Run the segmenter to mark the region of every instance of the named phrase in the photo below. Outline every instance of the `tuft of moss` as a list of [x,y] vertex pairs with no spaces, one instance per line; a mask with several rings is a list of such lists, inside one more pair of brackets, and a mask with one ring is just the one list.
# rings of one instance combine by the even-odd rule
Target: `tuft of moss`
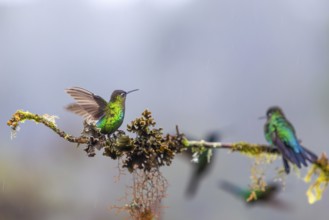
[[329,181],[329,166],[328,159],[325,153],[322,153],[320,157],[317,161],[317,162],[312,165],[304,179],[305,182],[309,182],[311,181],[313,176],[314,176],[318,177],[316,179],[310,186],[306,193],[309,203],[312,204],[320,200],[321,200],[323,194],[325,189],[327,188]]
[[134,147],[129,151],[125,153],[125,158],[123,162],[123,167],[126,167],[131,172],[135,169],[141,169],[146,171],[150,171],[153,167],[154,168],[166,165],[169,166],[171,163],[176,153],[180,151],[182,144],[183,136],[178,134],[179,135],[163,135],[163,128],[155,128],[156,123],[151,114],[150,110],[145,110],[140,118],[136,119],[127,125],[127,131],[136,134],[135,138],[129,140],[130,145]]
[[12,130],[16,130],[18,128],[19,124],[25,122],[25,120],[31,120],[37,123],[44,123],[53,130],[56,130],[57,128],[55,121],[55,118],[59,118],[56,116],[50,116],[47,114],[46,114],[42,116],[28,112],[29,111],[18,110],[12,115],[11,119],[7,121],[7,125],[11,127]]
[[236,142],[238,143],[233,143],[232,146],[231,151],[233,152],[237,151],[240,152],[240,153],[250,157],[255,157],[264,156],[268,157],[268,161],[273,161],[271,160],[276,159],[276,157],[279,153],[277,150],[277,149],[271,147],[259,145],[257,144],[253,144],[245,142]]

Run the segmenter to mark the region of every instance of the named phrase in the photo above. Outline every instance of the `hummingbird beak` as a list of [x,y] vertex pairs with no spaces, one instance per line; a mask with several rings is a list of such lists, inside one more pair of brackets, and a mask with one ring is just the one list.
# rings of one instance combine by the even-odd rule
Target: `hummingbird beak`
[[128,94],[139,90],[140,89],[136,89],[132,90],[125,93]]
[[266,116],[257,117],[259,118],[257,119],[262,120],[268,118]]

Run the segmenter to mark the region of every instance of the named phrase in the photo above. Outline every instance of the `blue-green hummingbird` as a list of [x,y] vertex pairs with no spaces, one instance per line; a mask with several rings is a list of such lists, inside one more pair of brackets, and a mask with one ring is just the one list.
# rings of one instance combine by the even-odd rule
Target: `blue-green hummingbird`
[[74,113],[82,116],[86,119],[90,119],[96,121],[96,127],[99,128],[101,133],[106,134],[111,134],[117,130],[122,124],[124,119],[125,111],[125,105],[126,97],[129,93],[139,90],[135,89],[127,92],[122,90],[114,90],[108,103],[101,97],[85,89],[78,87],[74,87],[64,90],[75,99],[76,103],[73,103],[67,106],[66,109]]
[[[272,183],[265,187],[265,190],[256,190],[254,191],[248,188],[241,188],[232,183],[228,181],[221,181],[219,187],[220,185],[220,188],[229,193],[243,199],[248,204],[252,204],[265,202],[269,202],[269,201],[274,199],[274,196],[278,193],[280,188],[278,184]],[[255,193],[256,198],[249,201],[248,201],[252,195],[252,193]]]
[[313,153],[309,150],[302,146],[297,138],[295,130],[291,123],[287,120],[281,108],[275,106],[268,109],[266,115],[267,120],[265,124],[264,129],[265,137],[269,144],[276,147],[282,155],[285,172],[289,175],[290,169],[288,161],[294,164],[300,169],[302,164],[307,167],[307,161],[314,163],[318,157]]
[[265,190],[252,190],[248,187],[249,188],[242,188],[228,181],[221,181],[219,187],[223,190],[243,200],[248,207],[252,207],[260,205],[265,205],[269,207],[277,209],[281,211],[291,211],[292,207],[291,204],[277,198],[276,195],[281,191],[280,188],[281,188],[279,184],[273,182],[268,184],[264,189]]

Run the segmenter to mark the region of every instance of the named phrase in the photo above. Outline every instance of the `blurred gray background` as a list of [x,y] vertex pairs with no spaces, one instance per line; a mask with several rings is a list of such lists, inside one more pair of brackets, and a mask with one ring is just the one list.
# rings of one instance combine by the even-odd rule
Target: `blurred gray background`
[[[113,181],[118,174],[116,162],[102,156],[100,152],[93,158],[88,158],[83,150],[65,141],[43,126],[28,122],[22,125],[17,137],[12,141],[6,122],[18,108],[41,114],[46,113],[61,117],[56,123],[64,130],[76,135],[80,133],[82,126],[82,118],[65,111],[64,106],[73,100],[64,93],[64,89],[73,86],[81,86],[107,99],[114,89],[141,89],[128,97],[125,124],[138,117],[145,108],[151,109],[159,127],[164,127],[165,132],[173,132],[177,123],[184,132],[201,139],[208,131],[223,131],[224,141],[248,141],[256,143],[266,143],[263,134],[263,121],[257,119],[272,105],[280,105],[296,129],[299,137],[307,147],[317,153],[328,152],[329,114],[328,96],[329,74],[329,2],[325,0],[278,0],[274,1],[248,0],[61,0],[0,0],[0,161],[0,216],[4,219],[98,219],[121,219],[126,216],[108,210],[111,205],[121,205],[119,201],[131,179],[129,175],[123,176],[118,184]],[[187,162],[177,158],[171,166],[162,169],[170,184],[165,204],[163,219],[311,219],[327,219],[329,192],[325,192],[323,200],[313,205],[308,204],[305,193],[308,186],[294,174],[287,177],[287,188],[277,197],[294,206],[291,211],[281,211],[261,206],[250,209],[237,199],[217,188],[218,180],[225,179],[246,187],[249,183],[251,160],[238,154],[230,154],[220,150],[213,173],[201,184],[197,197],[187,201],[184,194],[190,175],[191,168]],[[268,178],[273,178],[274,173],[270,171],[282,165],[280,159],[269,167]]]

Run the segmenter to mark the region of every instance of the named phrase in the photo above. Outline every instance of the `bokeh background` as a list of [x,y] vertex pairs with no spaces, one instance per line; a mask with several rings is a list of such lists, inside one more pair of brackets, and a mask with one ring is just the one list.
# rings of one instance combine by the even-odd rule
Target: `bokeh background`
[[[128,97],[125,124],[137,117],[146,108],[151,110],[159,126],[164,128],[166,132],[173,132],[177,123],[182,131],[201,139],[209,131],[221,131],[225,142],[243,140],[258,143],[265,143],[263,135],[263,121],[257,119],[272,105],[280,105],[294,125],[300,138],[306,146],[318,154],[329,149],[329,107],[328,103],[329,69],[329,2],[325,0],[279,0],[273,1],[251,0],[23,0],[0,0],[0,218],[5,220],[18,219],[98,219],[122,219],[128,216],[108,210],[111,205],[123,203],[117,200],[124,196],[125,188],[131,179],[129,175],[122,176],[120,182],[115,183],[114,177],[118,175],[117,162],[101,156],[101,151],[93,158],[88,158],[84,151],[58,137],[47,128],[26,122],[14,140],[10,140],[10,130],[5,123],[18,108],[41,114],[46,113],[59,116],[58,127],[78,136],[82,127],[82,119],[65,111],[64,106],[73,100],[63,90],[72,86],[81,86],[107,99],[114,89],[141,89]],[[311,219],[327,219],[329,196],[328,190],[321,201],[309,206],[305,193],[308,185],[294,174],[287,177],[286,190],[277,196],[292,206],[291,211],[281,211],[264,206],[249,208],[241,201],[218,189],[218,181],[225,179],[244,187],[248,185],[252,161],[238,154],[232,154],[222,151],[217,154],[215,166],[208,178],[201,184],[197,196],[187,201],[184,195],[191,172],[190,164],[182,159],[176,159],[172,166],[162,169],[170,184],[164,210],[163,219]],[[268,168],[269,181],[274,175],[273,170],[281,165],[281,159]]]

